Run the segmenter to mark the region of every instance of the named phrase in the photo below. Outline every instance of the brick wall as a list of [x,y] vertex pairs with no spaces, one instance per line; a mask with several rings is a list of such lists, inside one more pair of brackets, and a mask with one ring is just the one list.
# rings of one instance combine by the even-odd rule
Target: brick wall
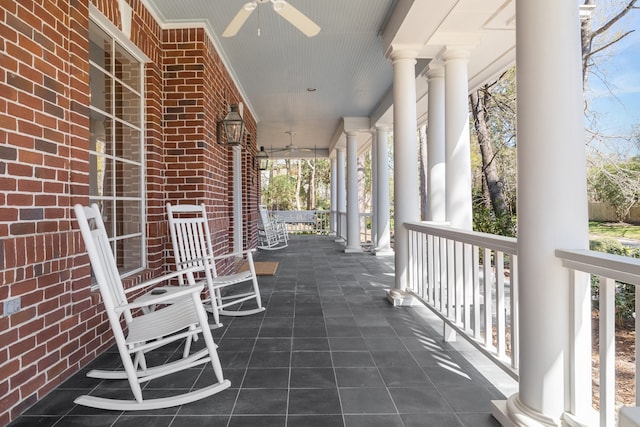
[[[23,309],[10,316],[4,314],[0,303],[0,425],[6,424],[113,344],[98,295],[90,291],[90,269],[71,209],[74,203],[88,203],[89,185],[89,103],[88,46],[89,0],[0,2],[0,302],[20,295]],[[162,30],[138,0],[129,0],[133,10],[131,41],[152,60],[146,67],[146,173],[148,270],[127,280],[128,285],[153,276],[170,267],[166,265],[169,243],[164,206],[166,202],[197,201],[207,204],[219,251],[232,247],[232,151],[216,143],[216,124],[227,104],[241,101],[238,91],[203,29]],[[256,122],[245,108],[249,145],[243,151],[243,190],[245,247],[255,247],[259,177],[253,159],[256,152]],[[121,24],[116,0],[93,0],[93,4],[117,26]]]

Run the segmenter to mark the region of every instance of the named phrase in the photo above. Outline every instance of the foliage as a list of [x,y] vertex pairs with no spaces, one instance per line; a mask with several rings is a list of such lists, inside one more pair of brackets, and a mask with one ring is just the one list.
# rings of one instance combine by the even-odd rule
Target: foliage
[[630,210],[640,199],[640,157],[636,156],[627,161],[599,163],[602,166],[590,168],[588,178],[591,198],[597,201],[606,202],[614,208],[617,220],[622,223],[627,216]]
[[[621,324],[626,320],[632,319],[635,312],[635,286],[630,284],[616,282],[615,302],[616,318],[617,322]],[[637,258],[640,258],[640,249],[624,246],[616,239],[607,238],[605,239],[590,240],[590,249],[595,251]],[[597,276],[591,275],[591,288],[593,305],[596,310],[599,305],[599,281]]]
[[[492,145],[492,157],[484,160],[480,152],[478,129],[472,120],[471,124],[472,152],[471,151],[473,196],[474,230],[509,236],[514,236],[516,231],[515,223],[516,203],[516,124],[515,105],[516,99],[516,73],[515,67],[506,71],[495,81],[482,87],[478,92],[482,97],[483,102],[482,107],[487,120],[488,139]],[[485,174],[485,169],[492,167],[499,177],[499,184],[504,197],[504,203],[507,213],[495,213],[492,209],[492,202]]]
[[515,216],[508,214],[497,217],[496,216],[492,209],[488,208],[482,204],[476,204],[473,208],[473,227],[474,231],[482,232],[496,235],[500,235],[510,237],[515,237],[517,233],[517,221]]
[[[271,210],[296,210],[296,184],[300,178],[300,190],[298,194],[298,200],[304,201],[309,199],[309,191],[315,191],[315,206],[311,206],[312,209],[329,209],[330,201],[330,163],[328,159],[310,159],[282,160],[270,161],[268,171],[262,173],[262,203],[266,204]],[[315,180],[311,179],[315,167]],[[314,185],[309,184],[313,181]],[[297,175],[300,170],[300,176]]]

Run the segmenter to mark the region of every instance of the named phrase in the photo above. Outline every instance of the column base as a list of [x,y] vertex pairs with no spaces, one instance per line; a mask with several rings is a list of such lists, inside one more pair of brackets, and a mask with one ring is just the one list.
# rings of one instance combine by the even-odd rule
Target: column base
[[350,247],[346,246],[344,250],[345,253],[362,253],[363,251],[362,247],[358,246],[359,247]]
[[334,237],[336,236],[336,232],[329,232],[328,235],[330,237]]
[[391,256],[395,254],[395,253],[391,248],[387,247],[385,248],[374,248],[374,250],[373,251],[375,256]]
[[338,237],[334,239],[334,242],[337,243],[346,243],[346,241],[342,238]]
[[619,427],[640,427],[640,407],[633,407],[625,406],[620,409],[619,414]]
[[499,401],[497,400],[491,401],[491,412],[493,417],[504,427],[559,427],[564,424],[559,420],[553,419],[547,416],[534,411],[519,401],[519,395],[516,393],[505,400]]
[[410,294],[404,291],[393,288],[387,290],[387,300],[394,306],[411,306],[419,304],[414,297]]

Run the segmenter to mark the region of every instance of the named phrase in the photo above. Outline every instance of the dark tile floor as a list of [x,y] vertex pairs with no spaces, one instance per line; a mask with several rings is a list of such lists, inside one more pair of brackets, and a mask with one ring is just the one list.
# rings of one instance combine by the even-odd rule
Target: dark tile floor
[[[277,260],[280,264],[276,276],[259,276],[266,312],[248,317],[223,317],[224,327],[214,330],[225,375],[232,383],[231,388],[207,399],[179,407],[143,412],[104,411],[74,405],[73,398],[86,393],[129,397],[127,382],[95,380],[84,376],[86,370],[77,374],[38,402],[15,421],[12,426],[195,426],[228,427],[253,426],[392,427],[397,426],[478,427],[499,425],[490,415],[490,399],[505,399],[504,393],[515,391],[513,382],[467,345],[443,343],[439,331],[441,324],[423,307],[394,308],[385,299],[385,290],[393,285],[393,257],[376,257],[369,254],[345,254],[330,237],[293,236],[288,248],[272,252],[259,251],[257,261]],[[161,396],[175,389],[189,389],[213,374],[208,367],[149,382],[145,388],[145,396]],[[109,350],[92,363],[92,367],[118,366],[118,354]],[[165,358],[178,357],[180,350],[163,348],[156,357]]]

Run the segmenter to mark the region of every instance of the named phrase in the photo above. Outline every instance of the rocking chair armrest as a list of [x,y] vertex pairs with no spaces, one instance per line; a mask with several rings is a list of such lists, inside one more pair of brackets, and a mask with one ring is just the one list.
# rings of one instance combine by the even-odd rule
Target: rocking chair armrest
[[256,252],[256,248],[251,248],[253,249],[244,250],[225,254],[214,256],[213,259],[216,260],[228,258],[233,257],[238,257],[247,255],[248,256],[255,252]]
[[193,293],[200,294],[204,288],[204,284],[198,285],[176,286],[174,287],[180,289],[175,292],[172,292],[152,297],[143,301],[133,302],[115,307],[115,311],[119,314],[129,309],[133,309],[156,305],[165,303],[170,300],[175,300]]
[[[187,268],[181,270],[172,272],[156,277],[150,279],[125,290],[125,294],[131,293],[147,287],[155,285],[159,283],[173,279],[183,275],[189,275],[193,276],[193,273],[198,272],[202,270],[202,266],[195,266]],[[191,281],[187,280],[188,283],[195,283],[195,280]]]

